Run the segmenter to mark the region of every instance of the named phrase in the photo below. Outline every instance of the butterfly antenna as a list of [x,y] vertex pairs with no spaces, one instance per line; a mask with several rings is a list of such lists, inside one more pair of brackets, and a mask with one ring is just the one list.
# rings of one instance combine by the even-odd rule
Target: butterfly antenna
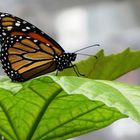
[[90,56],[94,56],[97,60],[98,57],[96,55],[92,55],[80,53],[75,53],[79,55]]
[[94,46],[101,46],[98,44],[93,44],[95,45],[91,45],[83,48],[75,51],[74,53],[78,52],[79,51],[84,50],[88,48],[90,48]]
[[77,53],[75,54],[87,56],[92,56],[92,55],[80,53]]

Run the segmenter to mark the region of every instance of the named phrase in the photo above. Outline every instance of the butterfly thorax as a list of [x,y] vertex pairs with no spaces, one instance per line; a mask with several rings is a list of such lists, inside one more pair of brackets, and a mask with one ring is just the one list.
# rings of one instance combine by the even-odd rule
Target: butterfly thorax
[[77,54],[73,53],[64,53],[61,55],[56,55],[54,56],[54,60],[57,64],[56,70],[57,69],[59,71],[61,71],[66,68],[70,67],[72,61],[75,61]]

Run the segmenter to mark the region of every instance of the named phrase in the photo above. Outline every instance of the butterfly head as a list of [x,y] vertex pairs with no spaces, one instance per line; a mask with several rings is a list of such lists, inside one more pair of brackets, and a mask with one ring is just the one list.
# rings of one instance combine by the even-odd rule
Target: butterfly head
[[57,64],[57,68],[56,69],[60,71],[62,71],[64,69],[69,67],[72,61],[75,61],[77,54],[73,53],[63,53],[62,55],[58,56],[56,54],[55,58],[54,58]]

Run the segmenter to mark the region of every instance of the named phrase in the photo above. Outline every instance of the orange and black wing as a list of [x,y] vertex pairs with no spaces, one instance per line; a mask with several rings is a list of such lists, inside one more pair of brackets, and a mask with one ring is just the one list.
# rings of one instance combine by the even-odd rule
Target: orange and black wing
[[2,47],[1,48],[1,59],[3,67],[8,76],[13,80],[18,81],[24,81],[32,78],[55,70],[57,66],[56,67],[56,62],[52,61],[55,55],[60,55],[65,52],[64,51],[62,47],[54,40],[46,34],[36,27],[28,22],[12,15],[7,13],[0,13],[0,43]]
[[62,51],[47,43],[42,42],[39,40],[35,40],[34,38],[23,36],[15,36],[7,38],[2,47],[1,58],[2,64],[5,71],[10,78],[14,81],[25,81],[27,80],[43,74],[51,72],[56,70],[57,65],[55,61],[54,62],[54,57],[56,54],[60,54],[61,56]]
[[8,37],[17,36],[15,35],[19,36],[17,35],[27,36],[38,40],[42,42],[46,43],[48,42],[52,44],[50,45],[56,46],[54,47],[64,52],[63,48],[54,40],[49,36],[35,26],[28,22],[22,19],[7,13],[1,13],[0,11],[0,41],[2,42],[0,42],[2,45],[7,38]]

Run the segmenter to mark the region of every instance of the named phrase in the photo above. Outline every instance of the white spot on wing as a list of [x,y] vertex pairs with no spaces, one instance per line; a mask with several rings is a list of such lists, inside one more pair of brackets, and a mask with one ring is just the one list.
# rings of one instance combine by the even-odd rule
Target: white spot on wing
[[19,25],[21,24],[16,22],[15,25],[17,26],[21,26]]
[[26,29],[30,30],[29,29],[31,28],[27,26]]
[[46,45],[49,46],[51,45],[47,43]]
[[6,36],[6,33],[5,32],[1,33],[5,36]]
[[39,40],[34,40],[34,42],[37,42]]
[[12,26],[8,26],[7,29],[9,32],[12,28]]
[[2,14],[1,13],[1,17],[4,17],[6,15]]
[[26,29],[22,29],[22,31],[26,31]]

